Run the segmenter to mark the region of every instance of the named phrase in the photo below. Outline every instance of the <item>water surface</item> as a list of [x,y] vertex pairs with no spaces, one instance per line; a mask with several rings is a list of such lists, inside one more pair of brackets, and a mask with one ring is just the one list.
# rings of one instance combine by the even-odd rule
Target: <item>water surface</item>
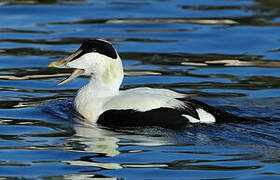
[[[280,19],[279,2],[275,0],[266,1],[262,0],[214,0],[210,1],[200,0],[179,1],[174,0],[122,1],[113,1],[75,0],[70,1],[56,0],[41,1],[37,0],[24,1],[18,0],[0,1],[0,177],[4,179],[90,179],[94,178],[155,179],[279,179],[280,117],[280,72],[280,38],[279,33]],[[62,86],[56,86],[57,82],[69,75],[71,71],[48,68],[46,64],[65,56],[76,50],[83,41],[90,38],[102,38],[112,42],[122,58],[126,75],[121,89],[145,86],[170,89],[188,94],[205,102],[235,114],[256,119],[255,123],[236,123],[209,125],[189,125],[180,130],[166,129],[156,127],[113,130],[88,123],[75,114],[72,108],[75,93],[83,85],[87,83],[87,77],[82,77]]]

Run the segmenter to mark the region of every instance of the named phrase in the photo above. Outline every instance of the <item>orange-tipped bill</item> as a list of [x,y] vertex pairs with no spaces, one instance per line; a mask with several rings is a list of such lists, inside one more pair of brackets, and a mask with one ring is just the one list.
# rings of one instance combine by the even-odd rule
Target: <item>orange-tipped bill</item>
[[61,85],[66,83],[76,78],[82,74],[83,74],[84,70],[82,69],[75,69],[71,75],[71,76],[65,79],[56,85]]

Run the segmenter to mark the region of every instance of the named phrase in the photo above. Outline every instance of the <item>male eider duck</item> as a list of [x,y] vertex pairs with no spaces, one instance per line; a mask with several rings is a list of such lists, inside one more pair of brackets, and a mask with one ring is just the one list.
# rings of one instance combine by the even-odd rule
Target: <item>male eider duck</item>
[[58,85],[64,84],[83,74],[91,77],[88,84],[79,89],[74,101],[74,105],[77,112],[90,122],[100,124],[104,126],[125,127],[150,126],[159,126],[163,127],[180,126],[190,123],[211,123],[228,121],[229,122],[240,119],[238,117],[196,100],[190,98],[187,95],[166,89],[146,88],[136,88],[125,90],[119,90],[120,86],[123,80],[124,74],[121,59],[112,44],[107,41],[98,39],[84,41],[78,50],[69,56],[61,60],[49,64],[49,67],[61,67],[74,69],[70,77],[60,82]]

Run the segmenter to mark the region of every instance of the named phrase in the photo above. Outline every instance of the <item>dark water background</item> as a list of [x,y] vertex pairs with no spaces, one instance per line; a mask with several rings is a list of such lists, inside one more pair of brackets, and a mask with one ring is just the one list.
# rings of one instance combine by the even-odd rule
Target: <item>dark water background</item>
[[[186,1],[176,0],[117,1],[73,0],[11,0],[0,2],[0,179],[100,179],[104,178],[149,179],[280,179],[280,173],[280,66],[280,0],[190,0]],[[213,125],[193,125],[180,130],[171,130],[159,128],[132,129],[124,131],[120,130],[112,130],[89,124],[77,117],[72,117],[72,101],[76,91],[88,81],[85,76],[63,86],[56,86],[57,82],[69,74],[67,70],[55,70],[47,67],[48,63],[63,57],[78,48],[81,42],[90,38],[102,38],[112,42],[122,57],[126,74],[122,88],[140,87],[144,86],[166,88],[189,94],[213,105],[240,115],[260,120],[255,124],[236,123]]]

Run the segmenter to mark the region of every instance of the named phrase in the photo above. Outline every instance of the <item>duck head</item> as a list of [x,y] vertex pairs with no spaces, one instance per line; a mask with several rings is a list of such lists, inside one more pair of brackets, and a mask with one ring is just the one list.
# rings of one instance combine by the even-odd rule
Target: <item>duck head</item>
[[83,42],[79,49],[70,55],[58,61],[52,62],[47,66],[51,67],[64,68],[70,68],[74,70],[71,76],[58,83],[58,85],[64,84],[76,78],[81,75],[86,75],[90,76],[95,82],[106,85],[107,84],[114,84],[119,87],[123,78],[123,70],[121,60],[117,52],[111,43],[107,41],[99,39],[86,40],[88,41]]

